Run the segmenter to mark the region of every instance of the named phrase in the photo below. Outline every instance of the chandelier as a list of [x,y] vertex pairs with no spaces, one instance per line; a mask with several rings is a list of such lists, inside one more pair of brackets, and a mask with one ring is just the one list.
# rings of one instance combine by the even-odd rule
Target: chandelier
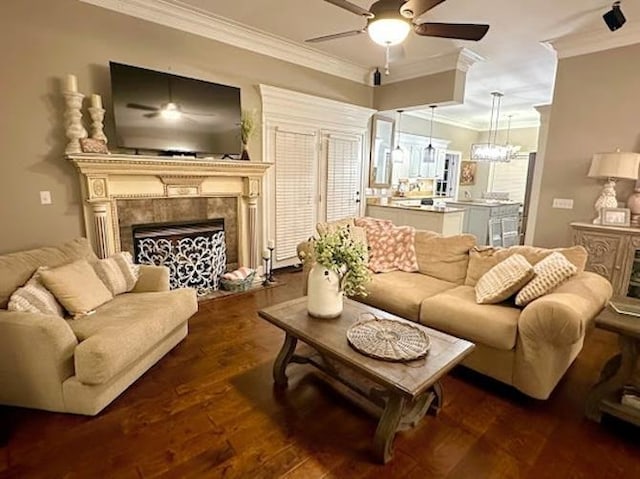
[[471,159],[478,161],[509,162],[516,155],[520,148],[520,146],[509,145],[510,123],[511,117],[509,117],[509,124],[507,134],[507,141],[505,145],[501,145],[497,143],[497,136],[501,105],[503,93],[495,91],[491,93],[492,97],[492,104],[490,124],[488,140],[486,143],[480,143],[472,144],[471,149]]

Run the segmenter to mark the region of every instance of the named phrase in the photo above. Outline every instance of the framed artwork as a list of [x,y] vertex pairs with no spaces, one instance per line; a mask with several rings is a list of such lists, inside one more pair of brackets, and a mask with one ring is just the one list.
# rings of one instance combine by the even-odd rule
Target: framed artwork
[[461,161],[460,186],[467,186],[474,185],[476,180],[477,163],[470,161]]
[[626,227],[630,226],[630,209],[626,208],[602,208],[601,213],[602,225],[613,226],[619,226]]

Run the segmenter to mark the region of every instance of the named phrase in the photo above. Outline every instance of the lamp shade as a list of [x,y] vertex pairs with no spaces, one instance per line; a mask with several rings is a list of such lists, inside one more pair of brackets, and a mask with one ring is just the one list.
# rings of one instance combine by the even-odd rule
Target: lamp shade
[[588,175],[589,177],[602,178],[638,179],[638,170],[640,163],[640,155],[636,153],[616,151],[617,152],[599,153],[594,154],[592,160]]

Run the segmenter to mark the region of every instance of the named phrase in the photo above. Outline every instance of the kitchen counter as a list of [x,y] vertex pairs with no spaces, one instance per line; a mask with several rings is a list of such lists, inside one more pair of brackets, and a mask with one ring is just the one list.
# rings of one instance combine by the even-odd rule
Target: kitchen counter
[[522,204],[516,201],[504,200],[472,199],[468,200],[446,201],[447,206],[460,207],[466,209],[463,225],[463,232],[475,235],[477,239],[478,245],[503,246],[509,246],[519,243],[519,217]]
[[434,231],[446,236],[459,234],[462,232],[466,208],[448,207],[440,208],[429,205],[411,206],[390,204],[388,205],[367,205],[366,215],[371,217],[390,220],[396,225],[407,225],[412,226],[418,229]]

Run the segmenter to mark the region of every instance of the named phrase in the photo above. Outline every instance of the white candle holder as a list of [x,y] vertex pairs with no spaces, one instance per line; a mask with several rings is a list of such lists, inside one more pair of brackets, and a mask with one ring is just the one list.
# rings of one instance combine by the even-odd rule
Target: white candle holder
[[105,109],[97,107],[89,107],[89,112],[92,120],[91,129],[91,138],[98,140],[104,141],[105,144],[108,144],[108,140],[103,130],[104,125],[103,122],[105,113]]
[[75,92],[67,91],[63,93],[66,101],[66,110],[64,115],[66,120],[66,136],[68,137],[69,141],[65,150],[65,154],[70,154],[81,153],[82,151],[80,143],[80,139],[87,138],[88,134],[81,121],[82,117],[81,109],[84,96],[83,94]]

